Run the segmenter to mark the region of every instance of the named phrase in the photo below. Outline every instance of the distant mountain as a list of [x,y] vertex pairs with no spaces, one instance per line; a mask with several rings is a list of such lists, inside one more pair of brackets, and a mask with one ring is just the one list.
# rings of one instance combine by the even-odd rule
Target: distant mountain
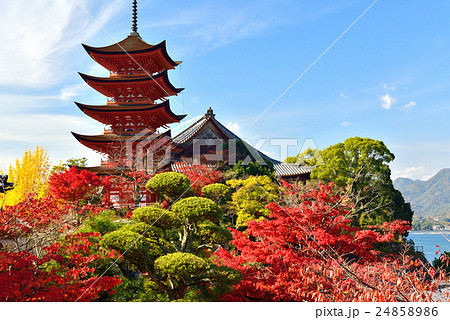
[[416,216],[424,216],[429,215],[437,217],[450,216],[450,168],[440,170],[435,176],[426,181],[413,180],[406,178],[397,178],[394,182],[394,187],[401,192],[406,202],[410,202]]

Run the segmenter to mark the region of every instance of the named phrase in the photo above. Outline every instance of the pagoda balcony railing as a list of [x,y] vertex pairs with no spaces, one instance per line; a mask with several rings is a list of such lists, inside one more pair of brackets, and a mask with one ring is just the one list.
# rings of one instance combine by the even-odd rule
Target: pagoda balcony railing
[[114,98],[108,98],[107,101],[108,104],[121,103],[121,104],[132,103],[138,102],[145,103],[153,104],[155,102],[147,98],[122,98],[118,99]]
[[120,72],[116,72],[110,71],[110,77],[140,77],[144,76],[153,75],[153,74],[147,71],[137,70],[139,71],[130,72],[124,71]]

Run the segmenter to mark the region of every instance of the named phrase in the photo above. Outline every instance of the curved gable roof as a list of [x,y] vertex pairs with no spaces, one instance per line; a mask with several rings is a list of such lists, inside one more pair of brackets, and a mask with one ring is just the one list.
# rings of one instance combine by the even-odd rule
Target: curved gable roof
[[297,164],[286,163],[272,158],[266,155],[244,141],[226,127],[216,119],[211,108],[210,108],[205,115],[173,138],[174,143],[178,144],[182,144],[187,142],[191,139],[206,126],[209,122],[213,122],[224,134],[227,138],[242,141],[248,149],[252,149],[252,153],[257,153],[265,160],[273,164],[275,171],[275,175],[281,177],[296,176],[308,174],[315,168],[313,167],[308,167]]

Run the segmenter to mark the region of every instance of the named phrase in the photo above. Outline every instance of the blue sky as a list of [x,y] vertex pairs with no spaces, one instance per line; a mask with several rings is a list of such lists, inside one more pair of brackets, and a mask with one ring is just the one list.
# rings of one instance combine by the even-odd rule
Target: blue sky
[[[397,158],[391,165],[393,179],[400,176],[426,180],[442,168],[450,167],[450,22],[450,0],[380,0],[332,46],[303,77],[274,104],[273,103],[375,0],[324,0],[194,1],[148,0],[139,2],[139,33],[145,41],[154,44],[166,39],[169,53],[174,60],[183,60],[182,66],[168,73],[174,86],[187,88],[182,94],[172,99],[172,109],[179,114],[187,113],[186,123],[173,127],[175,133],[212,107],[218,120],[254,144],[267,139],[260,149],[278,159],[280,155],[279,139],[297,140],[297,145],[288,147],[289,156],[300,150],[305,139],[313,139],[320,149],[354,136],[383,140]],[[72,101],[88,104],[104,104],[106,99],[82,82],[77,72],[100,76],[108,74],[83,51],[81,42],[92,46],[105,46],[121,40],[131,32],[131,0],[16,0],[2,3],[0,42],[0,167],[4,170],[27,149],[44,146],[54,164],[69,158],[87,156],[91,165],[99,165],[100,157],[77,142],[70,133],[100,134],[104,127],[81,113]],[[272,104],[271,108],[255,123],[262,113]]]

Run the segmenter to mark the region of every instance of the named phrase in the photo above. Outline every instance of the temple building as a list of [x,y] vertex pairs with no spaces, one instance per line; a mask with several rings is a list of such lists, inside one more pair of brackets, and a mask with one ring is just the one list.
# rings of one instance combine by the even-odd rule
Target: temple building
[[[185,115],[176,115],[170,108],[169,97],[178,95],[183,89],[172,85],[168,76],[168,71],[177,67],[182,62],[173,60],[167,52],[165,40],[156,45],[145,43],[137,32],[137,0],[133,4],[132,33],[123,40],[110,46],[100,47],[83,46],[92,59],[111,72],[109,77],[98,77],[80,73],[81,78],[91,87],[106,97],[106,105],[90,105],[74,102],[83,113],[105,125],[104,133],[97,135],[72,134],[81,144],[103,155],[104,159],[100,166],[84,168],[92,172],[113,177],[125,176],[127,172],[143,170],[151,174],[165,170],[177,170],[175,163],[183,162],[187,164],[220,162],[230,166],[241,160],[261,161],[272,164],[275,169],[277,177],[301,180],[309,179],[311,168],[285,163],[272,159],[247,144],[218,121],[211,107],[203,117],[177,135],[173,138],[168,125],[182,121]],[[140,194],[140,199],[136,201],[136,196],[131,197],[118,186],[111,190],[110,197],[117,207],[145,206],[156,200],[156,196],[151,194],[146,190],[134,190]],[[220,149],[226,151],[220,159],[212,156]],[[198,145],[197,141],[205,141]]]
[[177,147],[172,156],[171,169],[174,171],[182,171],[179,167],[179,163],[194,164],[212,164],[219,162],[231,166],[239,161],[251,161],[260,163],[262,165],[272,165],[274,169],[276,178],[292,182],[296,182],[309,180],[313,167],[304,166],[300,164],[285,163],[268,156],[248,144],[217,120],[211,107],[206,111],[205,115],[178,134],[173,138],[173,142]]

